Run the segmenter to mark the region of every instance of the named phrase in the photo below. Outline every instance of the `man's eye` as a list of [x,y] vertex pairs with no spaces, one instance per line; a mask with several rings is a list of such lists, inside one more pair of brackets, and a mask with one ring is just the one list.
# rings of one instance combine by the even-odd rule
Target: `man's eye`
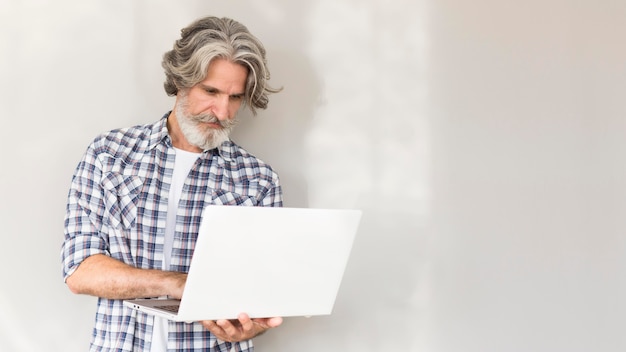
[[230,99],[235,100],[241,100],[243,99],[243,95],[234,95],[230,97],[232,98]]

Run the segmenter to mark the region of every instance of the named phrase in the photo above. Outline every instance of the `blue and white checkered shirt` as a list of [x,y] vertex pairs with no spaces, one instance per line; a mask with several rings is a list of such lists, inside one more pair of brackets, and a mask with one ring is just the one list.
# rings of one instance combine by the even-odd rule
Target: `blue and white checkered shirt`
[[[135,267],[149,269],[162,269],[165,224],[167,215],[169,188],[171,183],[175,154],[166,126],[168,114],[156,123],[111,131],[96,138],[88,148],[77,168],[71,183],[65,220],[65,238],[62,248],[63,275],[66,280],[84,259],[95,254],[105,254]],[[282,206],[282,194],[277,174],[267,165],[231,141],[227,141],[216,149],[203,152],[190,171],[183,188],[176,218],[176,228],[171,259],[170,270],[187,273],[196,239],[204,205]],[[91,347],[91,351],[149,351],[154,317],[123,307],[122,301],[99,298]],[[185,351],[253,351],[252,340],[233,344],[219,340],[200,324],[177,323],[169,321],[168,350]]]

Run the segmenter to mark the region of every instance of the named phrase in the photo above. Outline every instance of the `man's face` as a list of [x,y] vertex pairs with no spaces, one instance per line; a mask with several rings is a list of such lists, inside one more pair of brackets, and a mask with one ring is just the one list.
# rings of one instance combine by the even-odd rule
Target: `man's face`
[[243,101],[245,90],[245,85],[248,72],[245,67],[222,59],[215,59],[209,66],[206,78],[201,82],[189,89],[179,91],[175,111],[178,123],[184,137],[189,143],[203,150],[215,148],[228,139],[229,135],[236,123],[237,112]]

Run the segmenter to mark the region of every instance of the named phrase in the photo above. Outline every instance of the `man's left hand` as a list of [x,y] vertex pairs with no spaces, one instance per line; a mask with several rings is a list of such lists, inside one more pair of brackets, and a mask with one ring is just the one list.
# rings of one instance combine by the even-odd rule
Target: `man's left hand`
[[219,320],[215,321],[211,320],[201,321],[201,324],[215,335],[220,340],[232,342],[236,342],[250,339],[262,333],[271,328],[275,328],[282,324],[283,319],[279,317],[267,318],[257,318],[251,319],[245,312],[238,315],[238,319],[230,320]]

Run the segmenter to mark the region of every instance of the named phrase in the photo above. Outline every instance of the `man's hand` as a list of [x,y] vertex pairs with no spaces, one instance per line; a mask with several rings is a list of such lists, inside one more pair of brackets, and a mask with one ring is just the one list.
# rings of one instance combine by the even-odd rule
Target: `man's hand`
[[236,342],[250,339],[263,333],[268,329],[277,327],[282,324],[283,319],[279,317],[269,318],[259,318],[251,319],[246,313],[240,313],[237,320],[219,320],[215,321],[209,320],[205,321],[201,321],[201,324],[215,335],[220,340],[231,342]]

